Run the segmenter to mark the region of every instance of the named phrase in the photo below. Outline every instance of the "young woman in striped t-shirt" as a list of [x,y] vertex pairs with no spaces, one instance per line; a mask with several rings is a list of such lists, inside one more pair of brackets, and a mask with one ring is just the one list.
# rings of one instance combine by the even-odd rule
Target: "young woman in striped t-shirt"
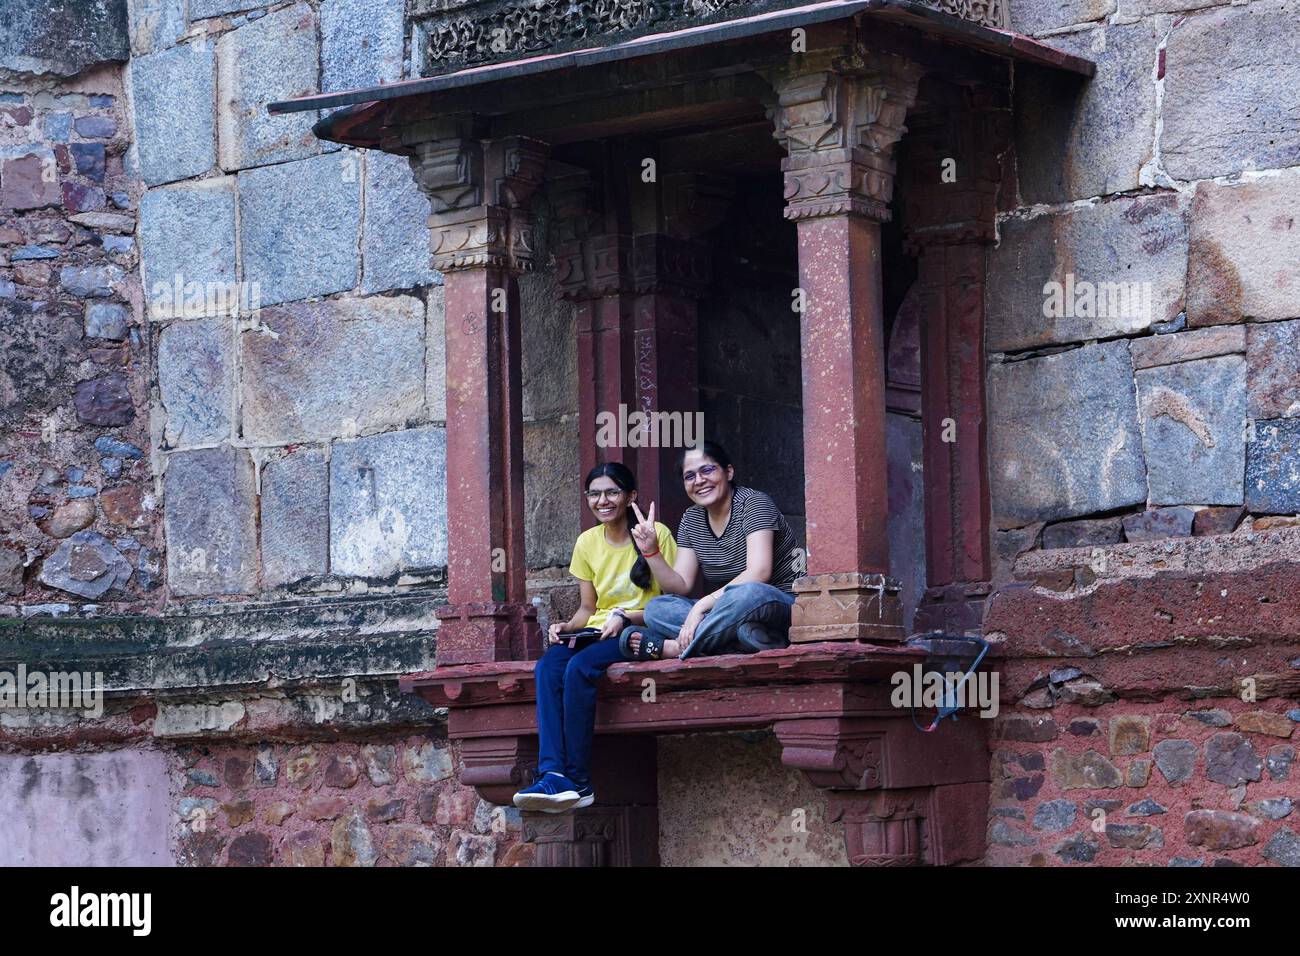
[[[686,657],[731,653],[749,653],[787,646],[798,551],[793,533],[770,497],[763,492],[733,483],[734,467],[723,447],[706,440],[700,448],[685,449],[678,465],[692,506],[683,515],[677,534],[677,558],[670,566],[661,555],[653,555],[655,538],[654,505],[646,515],[633,505],[639,523],[631,531],[665,595],[651,599],[645,608],[645,628],[629,628],[621,638],[630,656],[643,660],[669,656]],[[696,602],[684,596],[692,591],[699,573],[710,592]]]

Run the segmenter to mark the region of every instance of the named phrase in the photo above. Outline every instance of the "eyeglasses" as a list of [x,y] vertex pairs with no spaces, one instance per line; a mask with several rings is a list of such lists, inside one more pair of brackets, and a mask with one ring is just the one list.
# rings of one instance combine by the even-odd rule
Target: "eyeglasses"
[[620,489],[603,489],[601,490],[590,490],[585,492],[585,496],[588,501],[594,502],[599,500],[604,497],[608,496],[610,500],[617,500],[624,492]]
[[709,464],[700,467],[697,471],[687,471],[682,474],[682,478],[684,483],[688,484],[694,481],[696,477],[709,478],[720,469],[718,465]]

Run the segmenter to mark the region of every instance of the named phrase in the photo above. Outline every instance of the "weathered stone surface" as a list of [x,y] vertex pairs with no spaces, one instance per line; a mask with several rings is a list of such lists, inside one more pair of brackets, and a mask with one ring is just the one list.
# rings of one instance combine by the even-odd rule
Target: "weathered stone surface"
[[1188,712],[1185,716],[1205,725],[1218,728],[1230,726],[1232,722],[1232,716],[1228,711],[1220,709]]
[[23,576],[24,568],[24,555],[18,551],[0,545],[0,593],[15,595],[21,595],[24,590]]
[[1044,742],[1055,739],[1059,736],[1059,730],[1054,720],[1049,716],[1034,717],[1012,716],[998,722],[997,731],[998,736],[1006,740],[1037,742]]
[[1175,178],[1185,180],[1206,179],[1248,169],[1282,168],[1300,164],[1300,10],[1292,0],[1262,0],[1247,6],[1232,6],[1179,20],[1170,34],[1166,46],[1161,153],[1165,169]]
[[1191,741],[1178,739],[1167,739],[1157,743],[1153,749],[1153,755],[1157,767],[1168,783],[1179,783],[1191,778],[1195,770],[1198,753],[1196,746]]
[[1212,781],[1229,786],[1236,786],[1243,783],[1260,780],[1262,763],[1249,740],[1237,733],[1224,732],[1215,735],[1205,743],[1206,777]]
[[1234,325],[1200,329],[1170,334],[1164,334],[1134,339],[1130,344],[1135,369],[1143,369],[1224,355],[1243,354],[1246,350],[1246,330],[1244,326]]
[[1162,830],[1149,824],[1130,824],[1108,823],[1105,829],[1107,840],[1111,847],[1132,849],[1161,848],[1164,844]]
[[135,144],[141,177],[151,186],[195,176],[210,169],[215,161],[215,134],[214,113],[208,104],[215,104],[214,55],[212,44],[187,44],[131,59],[130,70],[135,122]]
[[186,31],[186,0],[134,0],[129,6],[131,52],[137,56],[170,46],[176,42]]
[[365,811],[367,820],[373,823],[382,823],[395,821],[401,817],[405,810],[405,801],[400,799],[385,801],[371,799],[367,801]]
[[132,572],[130,564],[105,537],[94,531],[85,530],[77,532],[62,543],[54,553],[45,559],[39,577],[41,583],[88,599],[98,599],[111,590],[125,588]]
[[1123,530],[1121,519],[1117,518],[1089,519],[1059,523],[1047,526],[1043,532],[1042,546],[1046,549],[1053,549],[1092,546],[1101,546],[1119,543],[1123,540]]
[[34,209],[61,204],[62,194],[57,175],[53,175],[56,169],[55,153],[45,147],[33,146],[25,153],[0,159],[0,207],[17,210]]
[[0,35],[0,61],[7,71],[71,76],[94,64],[110,61],[124,61],[128,55],[126,0],[11,0],[5,4],[5,29]]
[[[1137,371],[1136,375],[1144,447],[1152,505],[1174,505],[1192,502],[1217,505],[1233,505],[1242,503],[1245,459],[1246,374],[1244,357],[1226,356]],[[1191,533],[1190,519],[1186,533]]]
[[256,0],[190,0],[189,7],[189,15],[192,20],[199,20],[254,9],[261,4]]
[[333,446],[330,467],[330,565],[335,574],[385,577],[406,569],[446,565],[447,548],[446,525],[446,433],[438,426],[377,435],[353,441],[337,441]]
[[[427,221],[430,213],[429,199],[417,188],[408,159],[370,149],[365,156],[365,206],[362,239],[363,270],[362,292],[376,292],[433,284],[440,276],[432,269]],[[335,162],[342,163],[350,161],[360,166],[362,158],[356,153],[338,155]],[[361,9],[348,2],[347,8],[360,14]],[[332,0],[333,6],[338,7],[341,0]],[[400,41],[400,29],[394,36]],[[398,59],[402,55],[398,42]]]
[[78,420],[92,425],[107,426],[125,425],[134,420],[135,414],[125,375],[113,372],[77,384],[74,391],[74,403]]
[[261,498],[262,558],[263,580],[266,587],[277,587],[307,577],[326,573],[328,558],[328,495],[327,470],[324,451],[310,448],[267,463],[262,470]]
[[245,281],[258,283],[263,306],[314,296],[322,296],[352,288],[357,284],[357,245],[360,222],[360,176],[345,177],[337,157],[329,155],[240,172],[239,195],[241,242]]
[[1297,312],[1292,291],[1300,282],[1300,171],[1287,171],[1274,177],[1232,186],[1206,182],[1198,184],[1191,210],[1187,303],[1189,326],[1207,326],[1239,322],[1246,318],[1266,320],[1295,318]]
[[1216,810],[1194,810],[1184,816],[1185,833],[1189,844],[1215,850],[1231,850],[1258,843],[1260,822],[1253,817],[1240,813]]
[[113,294],[114,286],[123,281],[124,273],[121,268],[110,264],[80,266],[66,266],[60,269],[59,283],[68,293],[82,298],[97,297],[105,297]]
[[1101,848],[1100,844],[1093,838],[1085,834],[1078,834],[1069,838],[1056,846],[1052,851],[1066,863],[1092,863]]
[[989,843],[999,846],[1013,847],[1018,846],[1031,846],[1036,844],[1036,839],[1001,818],[992,822],[988,830],[988,839]]
[[1002,223],[1000,244],[989,255],[987,347],[995,351],[1008,351],[1129,334],[1175,317],[1182,309],[1187,257],[1187,232],[1182,200],[1170,194],[1133,199],[1126,198],[1026,220],[1012,219]]
[[331,831],[332,863],[336,866],[374,866],[378,858],[378,854],[371,831],[360,812],[356,811],[337,820]]
[[1295,758],[1295,751],[1293,747],[1286,745],[1277,745],[1269,749],[1266,758],[1266,766],[1270,777],[1275,780],[1284,780],[1288,778],[1290,770]]
[[397,757],[396,750],[392,745],[367,745],[360,747],[361,756],[364,763],[366,772],[372,784],[376,786],[386,786],[394,781]]
[[240,334],[243,435],[254,442],[273,444],[357,436],[424,417],[424,319],[422,302],[412,296],[332,300],[261,309],[259,326]]
[[1016,86],[1015,133],[1021,193],[1026,203],[1053,203],[1121,192],[1139,186],[1141,169],[1152,157],[1156,117],[1154,72],[1159,44],[1169,30],[1170,17],[1152,17],[1136,22],[1053,37],[1048,41],[1052,47],[1096,61],[1097,75],[1085,83],[1073,77],[1018,74]]
[[1018,33],[1034,36],[1063,27],[1102,19],[1115,12],[1116,0],[1009,0],[1011,26]]
[[1063,749],[1056,749],[1052,755],[1052,772],[1058,787],[1063,790],[1082,789],[1117,788],[1124,784],[1119,770],[1106,758],[1094,750],[1088,750],[1081,754],[1071,754]]
[[1252,324],[1246,327],[1247,385],[1250,415],[1257,420],[1300,416],[1300,320],[1262,324]]
[[125,306],[115,303],[92,302],[86,304],[84,316],[84,329],[86,336],[116,341],[123,341],[128,334],[131,318],[129,310]]
[[1251,814],[1271,820],[1283,819],[1293,811],[1293,801],[1288,797],[1283,796],[1263,799],[1246,804],[1246,808]]
[[435,834],[423,827],[411,824],[399,824],[386,828],[383,837],[384,855],[396,866],[432,866],[437,864],[441,851],[441,846]]
[[217,44],[219,96],[224,108],[218,111],[221,168],[228,171],[311,156],[318,152],[318,141],[310,130],[316,118],[312,111],[271,115],[264,109],[268,102],[286,100],[318,91],[318,52],[314,11],[304,2],[270,14],[223,35]]
[[256,832],[248,832],[237,837],[231,842],[227,857],[231,866],[266,866],[271,864],[273,851],[271,838],[266,833]]
[[57,506],[50,518],[40,523],[40,527],[46,534],[56,538],[65,538],[89,526],[94,520],[96,513],[95,501],[91,498],[78,498]]
[[457,830],[452,832],[448,844],[448,862],[459,866],[490,867],[495,863],[496,840],[490,836],[473,834]]
[[1276,514],[1291,515],[1300,513],[1300,417],[1257,421],[1254,428],[1254,440],[1247,444],[1245,488],[1245,503],[1248,510],[1256,514]]
[[1149,717],[1134,715],[1123,715],[1111,719],[1109,726],[1109,750],[1112,755],[1132,755],[1146,752],[1150,746],[1151,725]]
[[1039,805],[1034,814],[1033,821],[1033,829],[1052,832],[1067,830],[1074,824],[1077,814],[1077,805],[1070,801],[1063,799],[1055,799]]
[[1236,718],[1236,727],[1246,733],[1259,733],[1288,739],[1292,734],[1296,725],[1284,714],[1261,711],[1254,711],[1240,714]]
[[135,529],[147,528],[150,523],[150,515],[153,505],[152,495],[147,497],[141,485],[128,485],[107,490],[100,495],[100,502],[106,520],[115,525]]
[[[402,763],[405,778],[410,781],[434,782],[447,779],[452,775],[452,765],[451,754],[448,748],[431,742],[404,750]],[[475,795],[470,791],[469,795],[472,799]]]
[[313,830],[304,830],[293,834],[284,844],[284,861],[287,865],[297,867],[323,867],[325,862],[325,844],[320,834]]
[[[325,0],[320,6],[322,90],[330,92],[363,88],[402,80],[404,21],[404,0],[379,0],[361,5],[345,0]],[[396,158],[383,153],[385,158]]]
[[524,429],[525,536],[528,543],[527,563],[530,568],[564,564],[566,551],[573,547],[563,543],[579,526],[581,501],[575,476],[579,475],[579,446],[576,414],[543,421],[525,422]]
[[1240,523],[1246,512],[1244,506],[1227,506],[1223,507],[1208,507],[1197,511],[1193,521],[1193,535],[1200,536],[1232,533]]
[[215,305],[231,298],[226,289],[236,281],[234,177],[222,177],[160,189],[147,190],[141,202],[139,230],[147,317],[157,319],[179,316],[195,318],[207,311],[207,288],[210,283],[221,283],[222,297],[212,296]]
[[254,473],[251,460],[246,450],[223,447],[175,453],[168,458],[165,480],[164,505],[169,585],[174,594],[253,593],[257,579]]
[[1127,811],[1128,815],[1133,816],[1146,816],[1159,815],[1167,813],[1167,809],[1163,806],[1154,800],[1148,798],[1130,806]]
[[990,466],[992,474],[992,503],[996,527],[1003,528],[1106,511],[1145,502],[1147,490],[1131,364],[1126,342],[1094,344],[1059,354],[991,366],[988,373]]
[[185,447],[222,441],[231,435],[234,377],[234,319],[215,318],[177,321],[168,325],[159,336],[158,357],[158,374],[160,397],[166,413],[164,440],[168,447]]
[[324,786],[339,789],[348,789],[355,785],[360,775],[360,767],[355,758],[350,755],[332,754],[326,764],[324,775]]
[[1190,536],[1195,513],[1190,507],[1163,507],[1148,510],[1124,517],[1123,522],[1126,538],[1130,542],[1152,541],[1172,537]]
[[1270,838],[1263,851],[1263,856],[1270,861],[1282,866],[1293,867],[1300,867],[1300,838],[1290,828],[1281,828]]
[[[426,399],[429,417],[434,421],[446,422],[446,397],[445,380],[446,376],[445,345],[445,299],[443,285],[429,286],[426,293],[426,343],[425,376]],[[527,393],[525,388],[525,403]]]

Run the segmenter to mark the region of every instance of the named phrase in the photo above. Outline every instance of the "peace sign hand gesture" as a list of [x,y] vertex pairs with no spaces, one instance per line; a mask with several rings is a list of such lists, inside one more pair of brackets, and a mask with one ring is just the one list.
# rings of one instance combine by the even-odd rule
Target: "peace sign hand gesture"
[[639,522],[632,527],[631,532],[638,548],[642,553],[649,552],[653,553],[659,550],[655,520],[655,503],[650,503],[648,516],[642,514],[636,502],[632,502],[632,507]]

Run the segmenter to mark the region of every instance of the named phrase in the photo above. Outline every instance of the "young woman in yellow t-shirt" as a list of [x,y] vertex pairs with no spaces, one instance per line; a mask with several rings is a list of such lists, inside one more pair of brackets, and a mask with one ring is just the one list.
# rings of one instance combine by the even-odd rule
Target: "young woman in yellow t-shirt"
[[[535,669],[539,747],[537,782],[513,796],[517,808],[555,812],[588,806],[595,801],[588,769],[594,727],[596,682],[613,662],[633,659],[622,650],[622,632],[644,624],[644,605],[662,592],[645,558],[661,554],[671,567],[677,553],[674,539],[668,527],[656,522],[657,548],[645,553],[631,537],[630,507],[637,494],[634,474],[621,463],[609,462],[594,467],[585,479],[585,498],[598,524],[577,537],[569,570],[580,582],[580,605],[570,621],[550,625],[548,648]],[[599,628],[601,638],[579,651],[557,635],[585,628]]]

